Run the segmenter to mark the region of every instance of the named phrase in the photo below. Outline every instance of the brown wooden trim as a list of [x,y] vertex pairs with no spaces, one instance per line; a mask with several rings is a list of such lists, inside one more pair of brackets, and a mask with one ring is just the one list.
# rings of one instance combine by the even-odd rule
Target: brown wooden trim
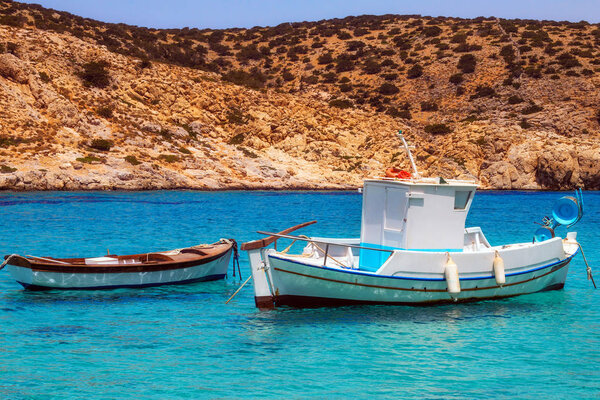
[[[223,244],[224,249],[216,254],[208,255],[202,255],[192,254],[197,257],[177,261],[177,256],[170,257],[162,255],[165,259],[154,261],[150,260],[150,263],[132,264],[115,264],[101,265],[70,263],[72,264],[58,264],[45,262],[41,262],[31,259],[27,259],[19,256],[15,263],[12,260],[10,264],[30,269],[34,271],[46,272],[69,273],[132,273],[162,271],[172,270],[193,267],[209,263],[222,257],[228,252],[232,250],[233,244]],[[146,254],[127,256],[128,257],[134,257],[136,256],[145,257]],[[70,259],[71,260],[83,260],[85,259]],[[183,253],[189,256],[190,253]],[[158,255],[155,253],[150,256]],[[68,259],[62,259],[63,262]]]
[[[244,243],[241,246],[241,250],[254,250],[266,247],[280,238],[276,236],[269,236],[269,237]],[[318,221],[314,220],[297,225],[286,229],[277,233],[280,235],[285,235],[294,231],[301,228],[314,224]]]
[[[327,278],[304,274],[282,269],[278,267],[273,268],[278,271],[301,276],[320,280],[357,286],[368,287],[380,289],[384,289],[406,291],[429,292],[445,292],[448,290],[442,289],[433,289],[403,288],[356,283]],[[549,271],[541,275],[530,278],[522,281],[505,284],[503,287],[512,286],[524,283],[541,278],[560,269],[565,266],[570,262],[570,259],[566,259],[564,263],[558,264],[559,268],[553,268]],[[461,291],[474,291],[495,289],[500,288],[499,284],[494,286],[475,288],[461,288]],[[376,275],[375,278],[379,278]]]

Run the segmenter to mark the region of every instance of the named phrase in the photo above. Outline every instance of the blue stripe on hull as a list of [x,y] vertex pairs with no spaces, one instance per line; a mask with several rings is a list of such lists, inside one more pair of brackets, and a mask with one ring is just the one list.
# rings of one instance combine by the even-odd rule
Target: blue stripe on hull
[[114,289],[129,288],[133,289],[138,288],[145,288],[170,285],[178,285],[217,280],[224,279],[227,274],[217,274],[198,278],[174,282],[142,284],[136,285],[114,285],[104,286],[82,287],[52,287],[48,286],[32,285],[18,281],[17,282],[23,286],[27,290],[37,291],[54,290],[109,290]]
[[[445,278],[426,278],[380,275],[373,272],[369,272],[358,270],[341,269],[309,264],[286,258],[278,257],[274,255],[268,255],[268,257],[294,264],[315,268],[322,270],[327,270],[349,274],[382,278],[407,280],[420,281],[445,281]],[[507,277],[525,274],[537,271],[551,267],[555,267],[568,260],[570,261],[579,251],[579,247],[571,256],[559,261],[537,267],[524,271],[509,273],[505,275]],[[483,280],[494,279],[493,275],[488,276],[472,277],[460,277],[459,281],[478,280]]]

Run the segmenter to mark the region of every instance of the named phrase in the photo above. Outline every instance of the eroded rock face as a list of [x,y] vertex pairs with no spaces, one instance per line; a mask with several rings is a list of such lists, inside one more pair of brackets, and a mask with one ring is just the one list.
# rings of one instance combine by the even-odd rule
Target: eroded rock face
[[546,189],[568,189],[577,186],[579,179],[579,165],[576,157],[573,157],[569,149],[552,148],[548,148],[541,153],[538,159],[538,164],[536,170],[536,179],[541,188]]
[[25,62],[22,61],[14,55],[9,53],[0,54],[0,76],[10,79],[20,84],[24,84],[28,83],[29,79],[29,69]]
[[[589,110],[577,108],[574,103],[545,105],[552,113],[527,117],[536,128],[524,129],[510,117],[499,99],[511,95],[513,88],[497,87],[498,97],[461,104],[453,93],[447,94],[438,80],[447,73],[440,64],[431,66],[429,81],[414,96],[417,105],[428,90],[440,97],[440,114],[415,111],[413,120],[396,119],[387,114],[359,109],[341,109],[329,106],[332,94],[310,90],[285,93],[275,90],[256,91],[225,82],[216,74],[159,63],[140,71],[137,60],[108,52],[106,48],[60,33],[0,27],[0,42],[15,41],[24,55],[0,54],[0,190],[43,190],[152,189],[187,188],[208,190],[231,189],[350,189],[360,186],[364,177],[381,176],[387,167],[395,165],[407,170],[411,168],[395,134],[401,128],[415,148],[414,154],[419,169],[424,176],[478,178],[485,189],[600,189],[600,136],[593,131],[583,138],[563,133],[594,117]],[[104,59],[109,66],[112,85],[103,89],[85,86],[78,74],[83,63]],[[486,115],[481,120],[463,121],[457,117],[451,134],[431,135],[423,129],[424,124],[439,122],[440,115],[450,122],[456,112],[467,110]],[[524,97],[558,96],[555,87],[533,80],[521,88]],[[594,95],[588,87],[572,87],[565,83],[561,90]]]

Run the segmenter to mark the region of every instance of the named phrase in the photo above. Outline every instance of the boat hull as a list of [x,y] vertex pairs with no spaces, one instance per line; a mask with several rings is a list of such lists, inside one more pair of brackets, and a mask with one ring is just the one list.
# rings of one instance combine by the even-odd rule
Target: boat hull
[[447,289],[447,282],[443,279],[427,279],[387,276],[381,276],[331,268],[318,267],[273,256],[269,256],[268,280],[271,287],[272,296],[255,296],[256,303],[260,308],[283,305],[302,307],[327,306],[358,304],[433,305],[447,303],[479,301],[489,299],[497,299],[549,290],[561,289],[565,282],[571,257],[534,268],[523,272],[507,275],[505,285],[499,286],[493,277],[460,279],[461,293],[450,294]]
[[72,269],[67,272],[59,271],[49,271],[9,264],[7,268],[14,279],[25,288],[29,290],[49,290],[53,289],[68,290],[86,290],[153,287],[155,286],[184,284],[221,279],[225,278],[233,250],[229,251],[215,258],[200,260],[194,263],[186,263],[180,268],[172,268],[146,271],[126,272],[92,272],[84,271],[75,273],[76,269]]

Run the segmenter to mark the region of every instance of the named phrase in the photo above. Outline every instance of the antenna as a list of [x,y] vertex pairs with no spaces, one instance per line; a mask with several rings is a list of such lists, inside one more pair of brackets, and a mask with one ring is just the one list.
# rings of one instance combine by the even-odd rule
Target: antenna
[[411,152],[411,146],[409,146],[403,135],[402,130],[399,130],[397,135],[401,140],[403,144],[409,158],[413,171],[413,176],[416,178],[420,178],[420,175],[418,171]]

